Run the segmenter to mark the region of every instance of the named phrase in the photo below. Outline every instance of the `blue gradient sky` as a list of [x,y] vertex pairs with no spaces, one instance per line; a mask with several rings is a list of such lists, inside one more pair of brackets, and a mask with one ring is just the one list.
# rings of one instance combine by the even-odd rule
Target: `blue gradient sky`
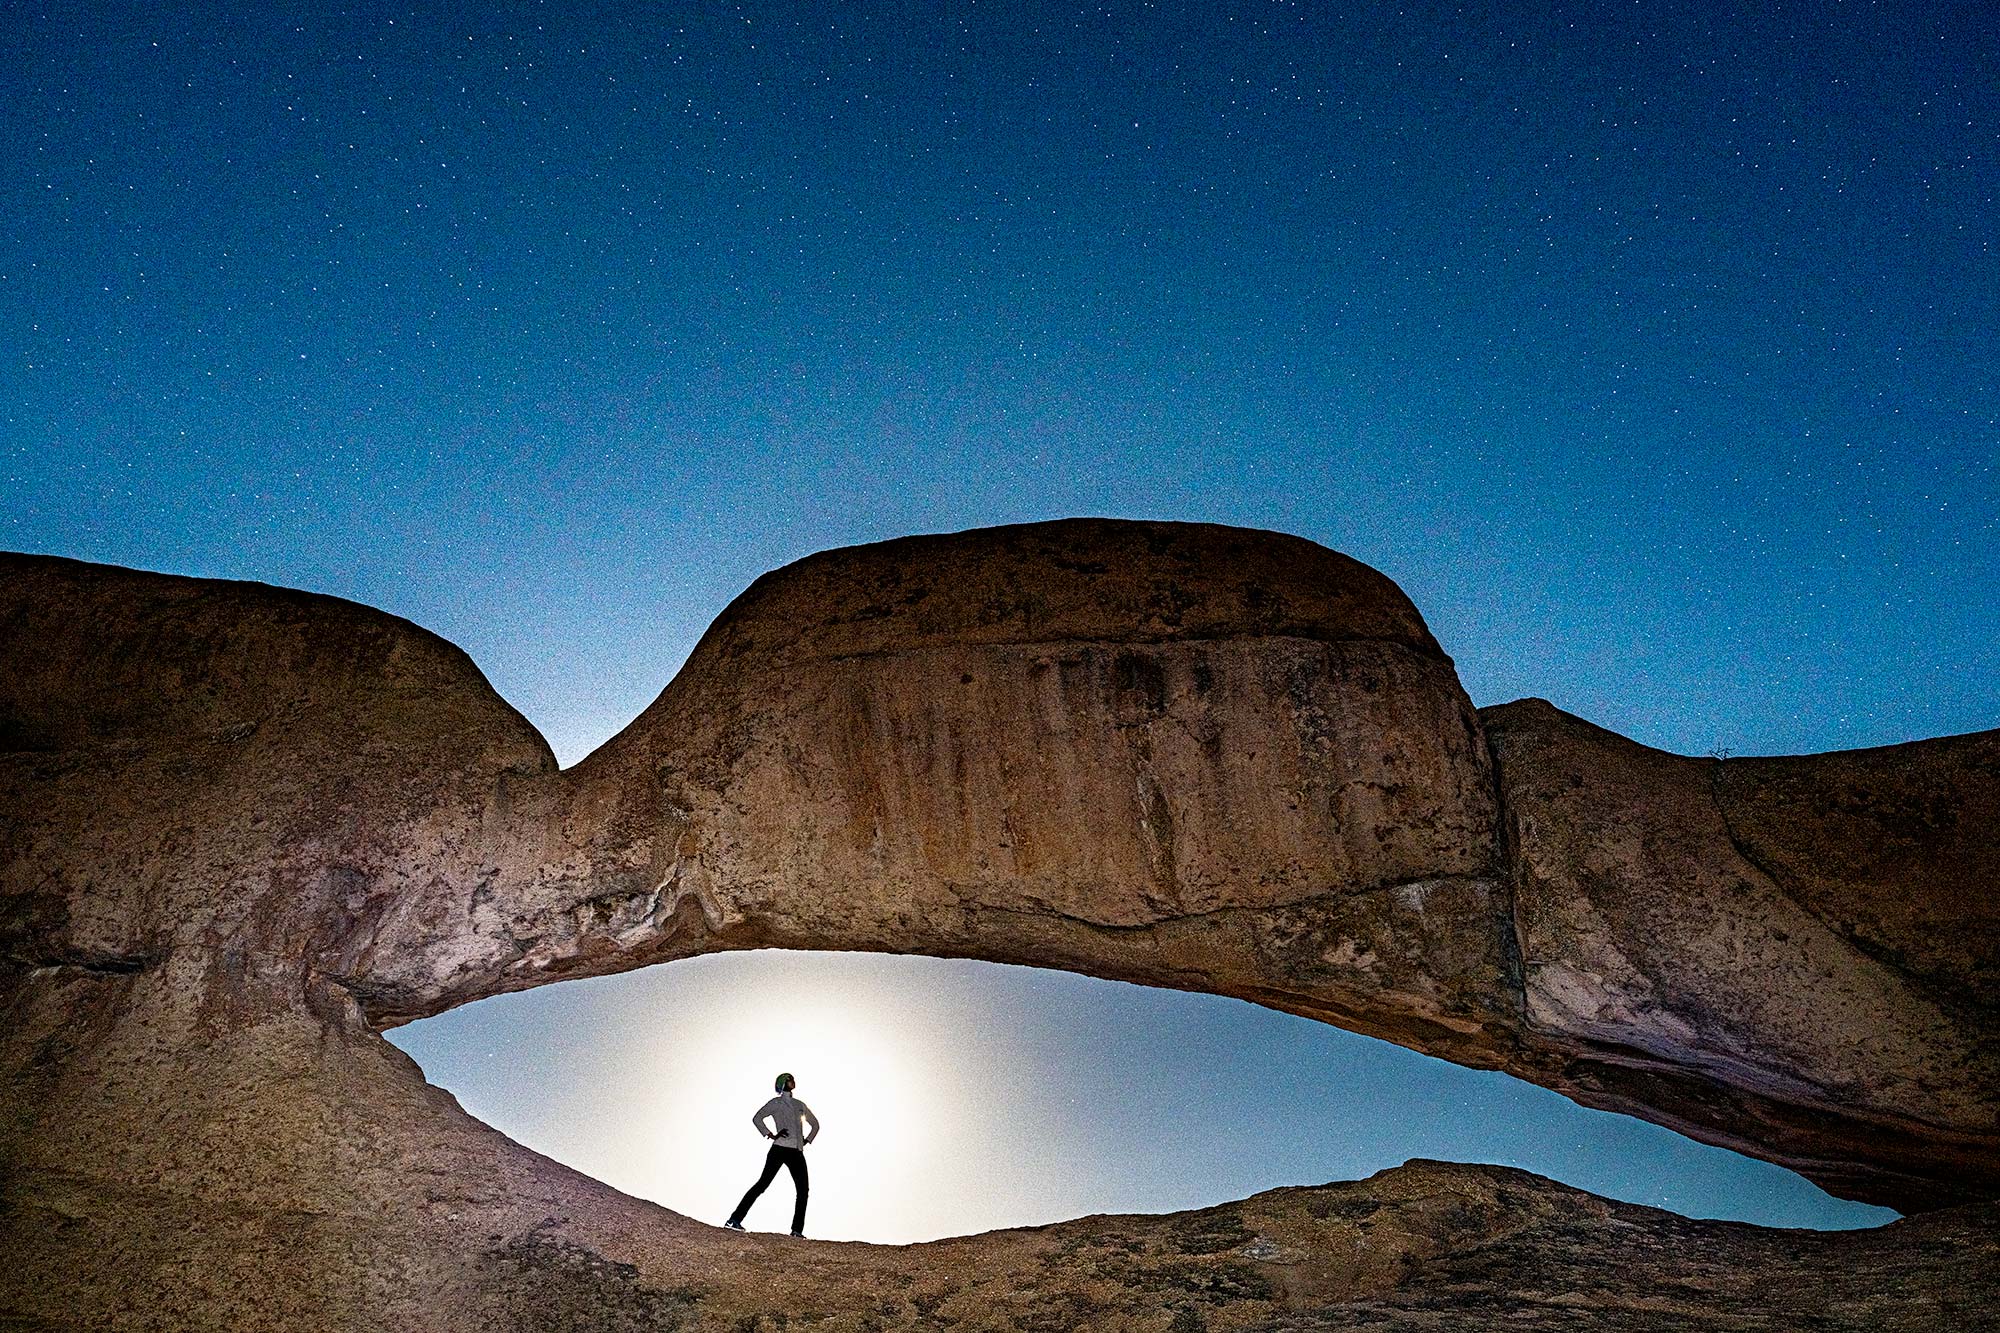
[[[492,5],[436,8],[3,3],[0,51],[0,545],[188,573],[260,579],[355,597],[461,642],[570,763],[633,717],[667,680],[715,612],[758,573],[811,551],[890,535],[1083,513],[1222,521],[1298,532],[1376,564],[1411,592],[1481,704],[1532,694],[1676,751],[1788,752],[1884,743],[2000,722],[2000,33],[1983,3],[1763,5],[1746,15],[1644,1],[1612,5]],[[1085,1024],[1115,1019],[1113,991],[1016,978],[1007,1004]],[[1270,1017],[1228,1005],[1187,1010],[1259,1041]],[[1311,1089],[1288,1092],[1286,1119],[1315,1115]],[[1204,1095],[1195,1110],[1236,1125],[1227,1099]],[[581,1005],[563,988],[505,1003]],[[1500,1133],[1513,1111],[1465,1112]]]

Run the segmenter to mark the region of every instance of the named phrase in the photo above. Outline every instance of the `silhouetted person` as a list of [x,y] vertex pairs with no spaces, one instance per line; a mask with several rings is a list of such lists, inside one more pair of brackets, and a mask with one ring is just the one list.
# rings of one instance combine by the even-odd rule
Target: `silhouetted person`
[[[802,1237],[809,1190],[807,1167],[803,1147],[814,1140],[821,1124],[807,1105],[791,1095],[797,1083],[790,1073],[780,1074],[775,1081],[776,1095],[753,1115],[752,1122],[760,1134],[772,1142],[760,1176],[745,1194],[725,1225],[742,1231],[744,1216],[773,1180],[781,1164],[788,1169],[797,1188],[791,1235]],[[767,1118],[773,1123],[771,1129],[764,1125]]]

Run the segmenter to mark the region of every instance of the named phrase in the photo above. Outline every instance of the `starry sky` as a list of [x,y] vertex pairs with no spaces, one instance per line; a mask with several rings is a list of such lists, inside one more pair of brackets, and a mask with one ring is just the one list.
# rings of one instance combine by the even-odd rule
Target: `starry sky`
[[[0,545],[191,574],[264,580],[347,596],[402,614],[461,643],[571,763],[631,719],[669,679],[706,623],[757,574],[818,549],[905,534],[1077,514],[1208,520],[1298,532],[1381,567],[1414,596],[1479,704],[1536,694],[1649,743],[1685,753],[1782,753],[1887,743],[2000,723],[2000,31],[1985,3],[1560,4],[820,4],[146,5],[0,2]],[[514,998],[556,1016],[465,1010],[423,1056],[432,1073],[561,1059],[563,1015],[726,992],[726,966],[773,967],[891,1005],[941,986],[1010,1006],[1024,1032],[1124,1023],[1149,1078],[1170,1080],[1175,1028],[1215,1024],[1218,1047],[1341,1069],[1378,1057],[1244,1006],[920,961],[843,974],[831,960],[719,960]],[[1060,1168],[1104,1189],[1022,1195],[1102,1208],[1214,1201],[1249,1178],[1240,1167],[1171,1172],[1201,1199],[1147,1193],[1160,1165],[1105,1151]],[[1015,1051],[1050,1107],[1092,1105],[1054,1038]],[[1619,1178],[1626,1195],[1727,1213],[1764,1187],[1718,1185],[1710,1195]],[[1416,1152],[1385,1138],[1344,1158],[1283,1159],[1286,1184]],[[1214,1088],[1176,1112],[1224,1139],[1257,1116]],[[1498,1136],[1447,1155],[1515,1160],[1516,1109],[1453,1112]],[[1320,1083],[1259,1080],[1286,1121],[1320,1115]],[[473,1097],[497,1124],[544,1119],[519,1089]],[[1411,1071],[1395,1116],[1417,1124],[1442,1095]],[[1081,1113],[1043,1120],[1038,1142],[1093,1143]],[[962,1230],[950,1217],[908,1214],[880,1235]],[[1138,1010],[1207,1005],[1147,1029]]]

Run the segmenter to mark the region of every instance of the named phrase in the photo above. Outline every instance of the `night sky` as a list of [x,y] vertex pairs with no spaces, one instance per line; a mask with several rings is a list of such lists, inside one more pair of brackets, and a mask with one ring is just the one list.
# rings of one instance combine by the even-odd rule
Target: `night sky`
[[[757,574],[826,546],[1077,513],[1219,521],[1298,532],[1381,567],[1412,594],[1480,704],[1532,694],[1679,753],[1781,753],[1879,744],[2000,725],[2000,25],[1988,3],[1763,4],[1744,14],[1646,1],[1597,5],[488,5],[432,8],[0,3],[0,546],[333,592],[404,615],[461,643],[571,763],[631,719],[669,679],[706,623]],[[718,960],[490,1002],[401,1035],[443,1082],[511,1063],[516,1088],[467,1100],[532,1143],[536,1084],[590,1031],[649,1040],[618,1014],[705,1003],[767,966],[882,1006],[1004,1005],[1019,1032],[1121,1028],[1143,1080],[1186,1088],[1171,1114],[1222,1142],[1268,1111],[1286,1125],[1327,1117],[1326,1085],[1378,1058],[1347,1037],[1226,1003],[955,964]],[[1215,1202],[1256,1171],[1081,1148],[1049,1169],[1107,1184],[1078,1208]],[[1054,1035],[995,1077],[1046,1099],[1037,1142],[1090,1144],[1091,1085]],[[1422,1150],[1390,1135],[1442,1098],[1412,1064],[1340,1127],[1376,1165]],[[1187,1064],[1174,1032],[1205,1027],[1269,1100],[1255,1110]],[[1630,1196],[1725,1212],[1767,1187],[1617,1183]],[[1498,1136],[1453,1155],[1516,1160],[1521,1113],[1495,1103],[1450,1117]],[[932,1234],[986,1218],[971,1206],[948,1217],[856,1220],[854,1234]],[[1256,1169],[1298,1184],[1351,1164],[1256,1149]],[[676,1150],[756,1155],[746,1138]],[[1266,1058],[1327,1080],[1254,1075]],[[704,1217],[714,1200],[662,1197]]]

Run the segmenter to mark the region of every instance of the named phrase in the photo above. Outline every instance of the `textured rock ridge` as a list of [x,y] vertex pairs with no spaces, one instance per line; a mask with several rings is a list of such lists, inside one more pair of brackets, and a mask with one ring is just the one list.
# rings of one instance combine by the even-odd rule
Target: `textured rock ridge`
[[[506,924],[484,971],[463,970],[456,952],[433,962],[426,943],[454,934],[429,923],[368,977],[379,1018],[422,1013],[495,989],[714,949],[769,945],[931,951],[1064,966],[1161,984],[1240,991],[1299,1008],[1338,1004],[1443,1040],[1491,1021],[1504,932],[1489,764],[1474,714],[1449,664],[1398,589],[1365,566],[1297,540],[1185,525],[1076,522],[898,542],[813,558],[761,581],[723,615],[679,676],[634,725],[568,775],[547,819],[519,824],[527,843],[504,850],[493,901]],[[1408,986],[1393,1004],[1340,996],[1296,973],[1303,966],[1371,992]],[[1374,960],[1418,952],[1435,936],[1429,963],[1391,974]]]
[[1991,992],[1979,988],[1999,942],[1992,886],[2000,882],[2000,731],[1874,750],[1782,759],[1690,759],[1651,750],[1534,700],[1483,710],[1510,817],[1527,1030],[1564,1062],[1546,1082],[1584,1103],[1639,1113],[1714,1142],[1784,1162],[1835,1192],[1917,1210],[1949,1200],[2000,1195],[1994,1157],[2000,1065]]
[[[763,578],[720,617],[681,673],[633,726],[568,773],[456,648],[406,622],[336,599],[26,556],[0,556],[0,1158],[6,1165],[0,1248],[28,1259],[0,1278],[0,1323],[121,1327],[746,1327],[768,1312],[817,1308],[837,1327],[1315,1327],[1361,1317],[1430,1328],[1480,1309],[1587,1309],[1602,1327],[1643,1327],[1658,1312],[1743,1300],[1843,1327],[1941,1327],[1940,1290],[1993,1291],[1988,1205],[1855,1237],[1796,1237],[1663,1219],[1526,1178],[1445,1166],[1174,1219],[1104,1219],[903,1251],[817,1246],[795,1283],[742,1272],[746,1244],[553,1166],[464,1116],[376,1034],[380,1027],[504,990],[738,947],[862,948],[1000,959],[1240,996],[1523,1077],[1799,1168],[1840,1192],[1920,1210],[2000,1195],[1993,964],[2000,732],[1798,760],[1698,761],[1649,751],[1534,701],[1476,714],[1414,606],[1381,574],[1297,538],[1196,525],[1069,521],[830,551]],[[1636,1227],[1653,1247],[1605,1293],[1533,1289],[1449,1256],[1541,1235],[1521,1272],[1551,1274]],[[1410,1193],[1479,1199],[1467,1224],[1392,1203]],[[1160,1248],[1238,1226],[1194,1272]],[[1821,1282],[1831,1304],[1777,1290],[1758,1276]],[[1367,1240],[1321,1223],[1389,1210]],[[1708,1286],[1673,1286],[1698,1252]]]

